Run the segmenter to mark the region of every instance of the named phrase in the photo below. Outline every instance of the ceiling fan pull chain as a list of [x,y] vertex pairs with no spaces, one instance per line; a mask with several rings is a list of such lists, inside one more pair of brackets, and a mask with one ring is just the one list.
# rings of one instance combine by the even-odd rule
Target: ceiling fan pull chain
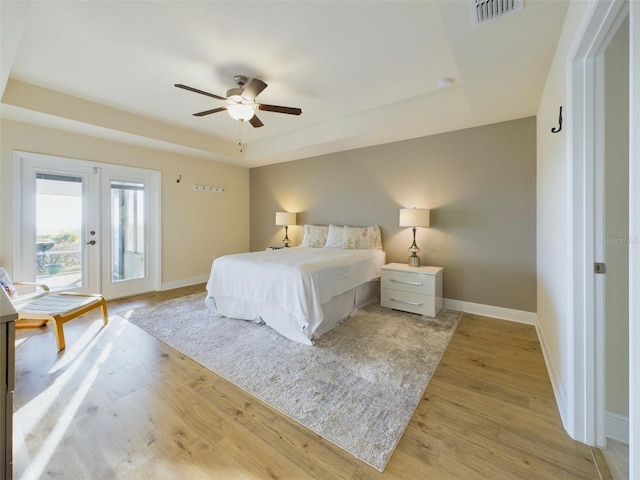
[[239,126],[239,139],[238,143],[239,147],[241,153],[243,153],[242,139],[242,126],[244,122],[242,121],[240,121],[238,122]]

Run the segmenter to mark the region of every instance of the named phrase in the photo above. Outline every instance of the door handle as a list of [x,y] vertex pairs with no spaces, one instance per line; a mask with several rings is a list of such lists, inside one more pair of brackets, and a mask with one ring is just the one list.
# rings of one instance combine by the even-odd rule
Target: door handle
[[85,244],[91,245],[95,245],[96,243],[96,241],[94,240],[92,240],[88,242],[85,242]]

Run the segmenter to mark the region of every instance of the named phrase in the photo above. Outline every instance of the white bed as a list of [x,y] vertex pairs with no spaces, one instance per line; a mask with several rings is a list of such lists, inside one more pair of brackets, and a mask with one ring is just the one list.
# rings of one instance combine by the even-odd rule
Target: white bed
[[337,325],[359,308],[378,299],[380,270],[385,262],[385,252],[379,249],[313,248],[302,246],[269,251],[229,255],[217,258],[213,263],[210,278],[207,284],[207,304],[216,313],[227,317],[266,323],[288,339],[310,345],[313,340]]

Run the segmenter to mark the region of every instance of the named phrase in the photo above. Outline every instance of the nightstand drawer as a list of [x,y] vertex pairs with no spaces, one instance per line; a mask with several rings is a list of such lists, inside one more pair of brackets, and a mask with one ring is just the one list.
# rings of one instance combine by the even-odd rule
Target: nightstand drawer
[[435,317],[440,309],[433,296],[413,293],[397,290],[381,288],[381,306],[388,308],[419,314],[431,317]]
[[381,306],[392,309],[405,311],[431,317],[435,317],[442,307],[443,299],[442,278],[444,270],[440,267],[427,266],[419,267],[411,267],[405,264],[391,263],[381,267]]
[[436,281],[435,276],[431,275],[403,272],[388,270],[382,270],[381,279],[381,288],[401,290],[405,292],[409,292],[427,295],[435,295],[435,285]]

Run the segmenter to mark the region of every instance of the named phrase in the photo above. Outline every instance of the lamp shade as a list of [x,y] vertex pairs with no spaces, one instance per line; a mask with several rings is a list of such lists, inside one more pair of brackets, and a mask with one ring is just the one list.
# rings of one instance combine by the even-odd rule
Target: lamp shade
[[400,209],[399,220],[399,227],[429,227],[430,223],[430,210],[428,209],[410,208],[412,209]]
[[296,225],[296,213],[284,212],[276,212],[276,226],[283,226]]

